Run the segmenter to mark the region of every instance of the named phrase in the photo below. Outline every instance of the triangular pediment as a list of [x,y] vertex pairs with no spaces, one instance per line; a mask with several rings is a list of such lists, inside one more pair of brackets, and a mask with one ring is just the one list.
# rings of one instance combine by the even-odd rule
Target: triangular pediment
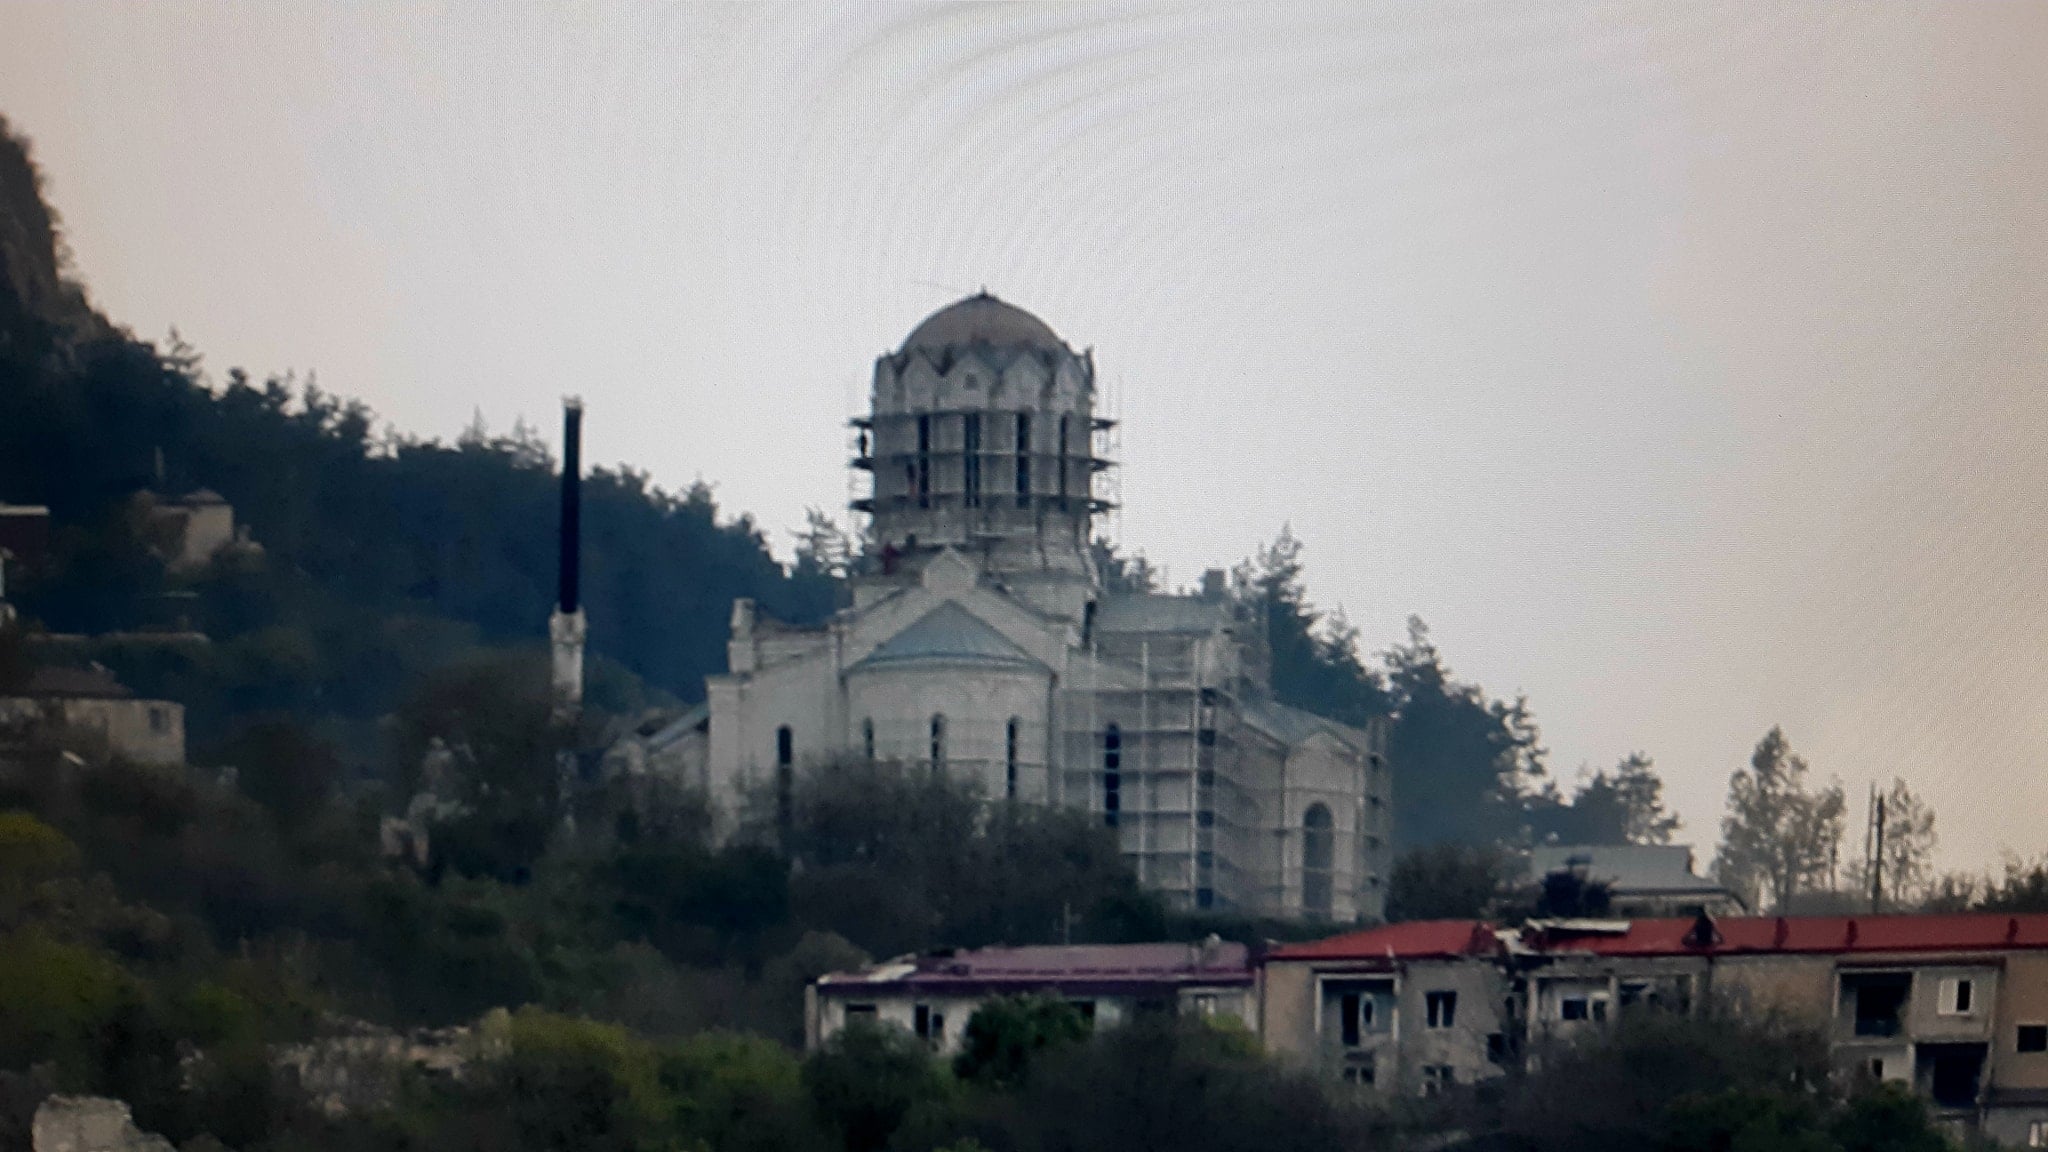
[[1042,668],[1044,664],[992,626],[953,601],[946,601],[873,649],[849,670],[923,663],[937,663]]

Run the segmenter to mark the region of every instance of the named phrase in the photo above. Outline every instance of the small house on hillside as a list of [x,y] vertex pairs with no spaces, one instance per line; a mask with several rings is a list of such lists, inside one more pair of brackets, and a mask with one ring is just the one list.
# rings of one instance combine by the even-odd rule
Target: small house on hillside
[[54,722],[74,732],[92,733],[104,740],[110,753],[144,764],[183,765],[186,751],[184,706],[171,701],[140,699],[103,667],[93,665],[85,668],[41,667],[34,670],[26,686],[0,698],[0,724]]

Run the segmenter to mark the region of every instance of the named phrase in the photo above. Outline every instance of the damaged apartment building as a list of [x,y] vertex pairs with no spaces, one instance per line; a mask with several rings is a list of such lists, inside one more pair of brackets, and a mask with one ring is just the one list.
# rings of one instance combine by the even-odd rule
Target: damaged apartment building
[[868,548],[851,577],[852,605],[819,627],[797,628],[770,619],[744,599],[732,608],[728,674],[709,678],[704,707],[632,733],[611,757],[620,772],[670,775],[704,788],[728,832],[752,813],[757,826],[787,820],[797,775],[854,760],[893,762],[975,783],[986,798],[1072,808],[1113,829],[1141,881],[1179,907],[1352,923],[1382,915],[1392,800],[1381,731],[1353,728],[1273,701],[1265,641],[1214,571],[1189,595],[1109,588],[1090,548],[1097,518],[1106,511],[1111,422],[1099,413],[1095,363],[1035,317],[984,292],[936,311],[874,365],[870,411],[852,427],[853,467],[869,480],[853,508],[869,518]]
[[1741,1012],[1774,1012],[1823,1024],[1839,1071],[1908,1085],[1932,1101],[1940,1118],[2010,1145],[2048,1148],[2048,914],[1975,913],[1931,916],[1676,918],[1532,921],[1517,929],[1498,929],[1477,920],[1399,924],[1276,949],[1258,962],[1258,1023],[1268,1049],[1346,1081],[1389,1093],[1428,1094],[1493,1078],[1546,1049],[1639,1012],[1693,1012],[1710,1002]]

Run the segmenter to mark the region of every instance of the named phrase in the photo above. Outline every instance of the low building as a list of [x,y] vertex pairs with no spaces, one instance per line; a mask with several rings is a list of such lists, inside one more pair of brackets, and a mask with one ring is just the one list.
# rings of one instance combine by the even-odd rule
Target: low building
[[1975,913],[1954,915],[1533,920],[1509,931],[1466,920],[1401,924],[1275,949],[1257,966],[1258,1014],[1268,1050],[1341,1079],[1392,1093],[1429,1094],[1449,1085],[1473,1083],[1640,1012],[1693,1013],[1706,1003],[1811,1021],[1825,1028],[1840,1072],[1906,1083],[1932,1101],[1941,1120],[2012,1145],[2048,1148],[2048,914]]
[[936,1053],[957,1053],[963,1030],[975,1010],[985,1002],[1007,996],[1050,995],[1065,1000],[1098,1026],[1113,1026],[1149,1012],[1233,1017],[1256,1029],[1253,978],[1246,946],[1212,938],[1199,944],[1160,943],[1110,945],[999,947],[902,958],[855,972],[829,974],[812,983],[806,998],[806,1042],[813,1050],[854,1020],[865,1019],[897,1025],[925,1040]]
[[1429,1094],[1501,1075],[1513,1050],[1502,940],[1492,927],[1475,919],[1403,923],[1356,932],[1320,941],[1277,948],[1261,959],[1258,976],[1258,1013],[1267,1050],[1298,1065],[1318,1068],[1348,1083],[1400,1094]]
[[1716,881],[1696,875],[1694,854],[1690,845],[1542,845],[1529,850],[1524,880],[1531,885],[1541,884],[1547,876],[1568,872],[1606,889],[1610,913],[1616,917],[1738,915],[1746,911],[1737,895]]
[[1933,1102],[1941,1119],[2009,1143],[2048,1147],[2048,916],[1979,913],[1935,916],[1676,918],[1627,921],[1551,921],[1524,925],[1510,961],[1525,989],[1526,1032],[1538,1045],[1609,1025],[1633,1010],[1691,1011],[1709,999],[1740,1011],[1781,1013],[1822,1023],[1841,1072],[1909,1084]]
[[185,763],[185,718],[183,705],[169,701],[141,699],[98,665],[85,668],[41,667],[34,670],[26,687],[14,695],[0,696],[0,723],[53,723],[73,732],[90,734],[104,741],[110,753],[142,764],[177,765]]
[[145,521],[156,551],[172,572],[189,572],[204,568],[218,556],[232,551],[259,556],[263,549],[250,538],[247,526],[237,526],[233,506],[214,490],[202,488],[180,497],[167,499],[143,494]]

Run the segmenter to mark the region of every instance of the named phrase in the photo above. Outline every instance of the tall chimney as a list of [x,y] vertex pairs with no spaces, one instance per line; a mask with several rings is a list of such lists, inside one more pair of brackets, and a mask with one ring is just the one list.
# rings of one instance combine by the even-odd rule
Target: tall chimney
[[552,683],[556,720],[571,724],[579,717],[583,693],[583,667],[587,625],[580,603],[580,434],[583,402],[571,396],[564,401],[563,448],[559,536],[558,601],[549,626],[552,654]]

